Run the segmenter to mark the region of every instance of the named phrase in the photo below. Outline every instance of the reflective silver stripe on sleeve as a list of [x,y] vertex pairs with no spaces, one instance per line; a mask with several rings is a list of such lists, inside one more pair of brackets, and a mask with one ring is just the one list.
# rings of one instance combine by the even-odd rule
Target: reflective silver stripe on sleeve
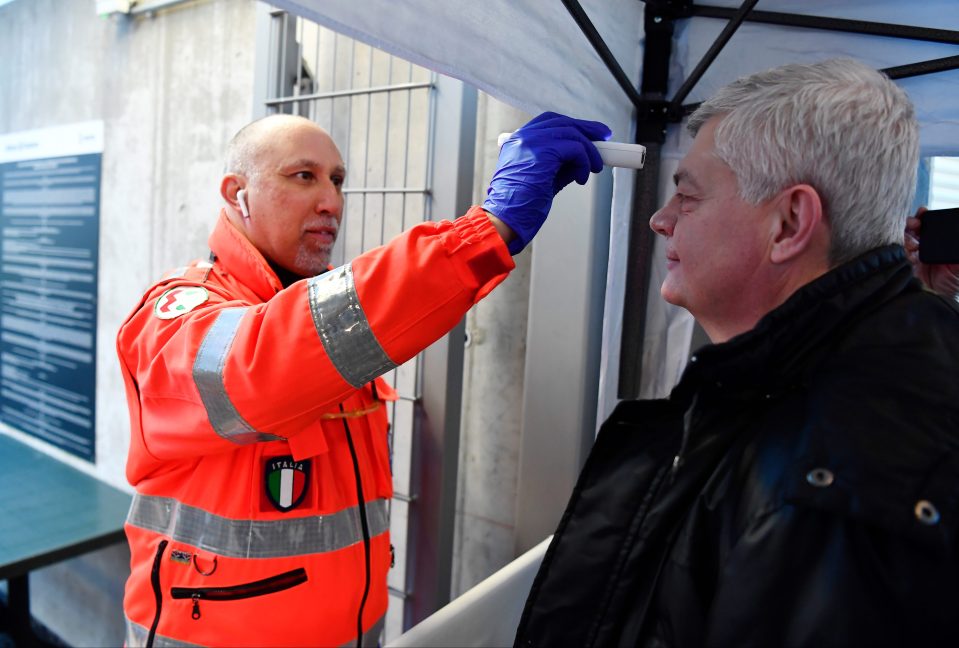
[[308,280],[308,294],[310,309],[316,330],[327,355],[344,380],[354,387],[358,388],[397,366],[387,355],[376,338],[358,300],[351,265],[348,264]]
[[225,362],[236,335],[240,320],[249,308],[230,308],[221,310],[202,342],[195,359],[193,369],[193,377],[211,425],[218,435],[234,443],[243,444],[282,439],[274,435],[259,432],[243,419],[234,406],[226,392],[223,373]]
[[[225,518],[179,502],[175,499],[135,494],[126,522],[134,526],[162,534],[174,540],[227,557],[238,558],[272,558],[330,552],[360,543],[363,539],[359,508],[355,506],[330,514],[270,521]],[[375,537],[389,530],[389,500],[380,499],[365,503],[371,537]]]
[[[125,639],[125,648],[139,648],[145,646],[149,635],[149,629],[136,623],[125,617],[126,630]],[[156,648],[201,648],[200,645],[181,641],[155,634],[152,646]]]

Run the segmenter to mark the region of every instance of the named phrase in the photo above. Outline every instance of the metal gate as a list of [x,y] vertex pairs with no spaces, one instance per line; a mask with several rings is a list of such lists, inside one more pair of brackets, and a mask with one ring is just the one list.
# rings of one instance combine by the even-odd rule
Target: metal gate
[[[327,130],[339,147],[348,170],[344,190],[344,216],[331,263],[339,265],[437,213],[442,218],[453,218],[469,206],[475,133],[475,90],[308,21],[261,5],[258,25],[255,117],[280,112],[306,116]],[[391,536],[395,551],[395,564],[388,577],[390,603],[384,639],[392,639],[449,600],[462,373],[463,325],[425,352],[384,376],[401,396],[389,407],[391,457],[395,492],[391,505]]]

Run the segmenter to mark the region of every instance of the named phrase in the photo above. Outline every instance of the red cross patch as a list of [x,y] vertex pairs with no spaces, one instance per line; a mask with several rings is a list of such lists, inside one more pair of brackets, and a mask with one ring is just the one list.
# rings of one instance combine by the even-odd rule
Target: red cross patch
[[154,314],[160,319],[173,319],[192,310],[209,299],[209,294],[205,288],[199,287],[177,287],[164,292],[157,300],[154,307]]

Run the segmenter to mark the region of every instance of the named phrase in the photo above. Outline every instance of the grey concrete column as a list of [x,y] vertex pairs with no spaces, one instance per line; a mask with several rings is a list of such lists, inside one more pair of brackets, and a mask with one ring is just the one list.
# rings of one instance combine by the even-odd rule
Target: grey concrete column
[[612,174],[608,168],[583,187],[572,184],[555,198],[549,219],[533,243],[523,405],[523,422],[517,507],[516,555],[529,549],[555,530],[595,435],[603,312],[609,243],[609,219],[612,191]]
[[[517,266],[507,279],[468,313],[466,323],[467,338],[463,390],[463,419],[460,445],[453,572],[453,596],[461,594],[514,559],[516,503],[528,310],[531,252],[525,252],[513,258]],[[476,168],[473,203],[481,205],[497,161],[499,149],[496,141],[499,133],[514,130],[529,120],[530,115],[481,93],[478,100]]]

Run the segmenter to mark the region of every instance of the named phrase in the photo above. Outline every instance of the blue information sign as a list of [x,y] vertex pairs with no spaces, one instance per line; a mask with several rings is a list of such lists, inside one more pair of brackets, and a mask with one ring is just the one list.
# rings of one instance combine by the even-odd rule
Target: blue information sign
[[0,327],[0,419],[7,425],[37,437],[93,462],[95,455],[95,404],[98,249],[101,154],[95,153],[26,159],[0,163]]

